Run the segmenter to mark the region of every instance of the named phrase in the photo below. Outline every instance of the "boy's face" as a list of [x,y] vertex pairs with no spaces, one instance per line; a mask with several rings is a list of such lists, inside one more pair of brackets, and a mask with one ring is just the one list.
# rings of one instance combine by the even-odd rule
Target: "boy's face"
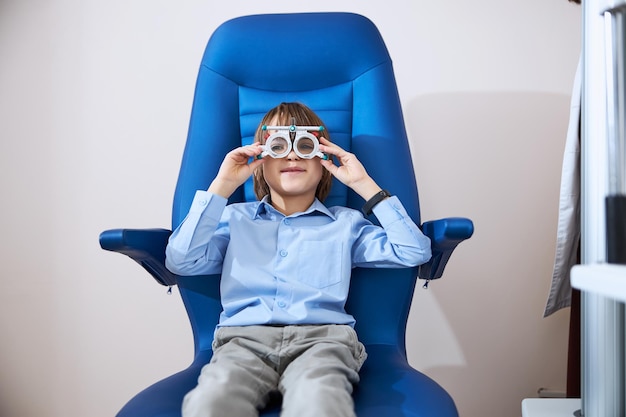
[[305,159],[301,158],[292,150],[285,158],[275,158],[267,157],[263,165],[263,174],[272,194],[273,202],[277,197],[281,198],[294,197],[303,197],[313,199],[321,179],[324,167],[320,164],[319,158]]

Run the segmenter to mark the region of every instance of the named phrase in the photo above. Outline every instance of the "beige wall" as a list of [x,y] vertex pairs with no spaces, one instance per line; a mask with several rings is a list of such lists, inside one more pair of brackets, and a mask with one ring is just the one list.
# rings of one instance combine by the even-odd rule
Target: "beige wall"
[[100,250],[97,239],[102,229],[122,227],[169,227],[170,204],[186,131],[197,68],[206,40],[218,24],[228,18],[250,13],[335,10],[360,12],[378,24],[393,57],[418,176],[424,220],[448,216],[471,216],[477,229],[473,238],[459,247],[443,279],[416,293],[408,331],[410,363],[430,375],[450,391],[464,417],[519,415],[521,398],[534,396],[539,387],[565,390],[568,310],[542,319],[553,259],[561,160],[568,115],[569,97],[580,46],[580,9],[564,0],[388,1],[320,0],[313,2],[187,1],[3,0],[0,4],[0,185],[2,195],[0,317],[0,415],[10,417],[107,417],[113,415],[132,395],[159,379],[186,367],[192,358],[192,339],[176,289],[171,297],[128,258]]

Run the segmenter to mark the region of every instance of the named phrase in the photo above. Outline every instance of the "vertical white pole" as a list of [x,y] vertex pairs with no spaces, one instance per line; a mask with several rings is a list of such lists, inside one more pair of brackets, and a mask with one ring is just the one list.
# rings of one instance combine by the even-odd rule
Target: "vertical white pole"
[[[583,0],[583,65],[581,169],[581,255],[583,264],[592,264],[606,261],[605,199],[608,194],[608,170],[609,162],[607,122],[607,93],[605,33],[605,21],[602,13],[608,8],[606,1],[596,0]],[[582,293],[582,389],[583,415],[587,417],[624,416],[624,311],[623,304],[597,295]]]

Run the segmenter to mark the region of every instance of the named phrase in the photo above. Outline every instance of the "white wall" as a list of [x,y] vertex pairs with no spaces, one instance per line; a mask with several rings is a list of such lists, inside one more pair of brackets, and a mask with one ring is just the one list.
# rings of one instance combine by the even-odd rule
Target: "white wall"
[[97,235],[104,229],[122,227],[169,227],[170,205],[184,142],[197,68],[206,41],[217,25],[229,18],[250,13],[335,10],[360,12],[378,24],[393,57],[416,165],[425,220],[448,216],[466,216],[475,220],[476,234],[458,248],[443,279],[416,293],[408,330],[410,362],[449,389],[464,417],[520,415],[520,399],[536,395],[537,388],[565,389],[568,310],[542,319],[553,262],[561,160],[568,115],[569,97],[580,46],[580,9],[564,0],[384,1],[333,0],[252,2],[248,1],[82,0],[1,0],[0,7],[0,182],[2,201],[0,316],[0,415],[10,417],[111,416],[133,395],[153,382],[187,366],[192,356],[191,333],[177,291],[171,296],[130,259],[100,250]]

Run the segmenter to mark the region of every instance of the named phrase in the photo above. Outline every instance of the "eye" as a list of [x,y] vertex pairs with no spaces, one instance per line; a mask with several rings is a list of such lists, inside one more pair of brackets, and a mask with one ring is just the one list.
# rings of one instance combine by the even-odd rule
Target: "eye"
[[315,145],[313,141],[311,139],[307,138],[303,138],[298,141],[298,146],[297,144],[298,149],[301,153],[306,154],[312,153],[315,149]]
[[270,151],[274,153],[279,155],[285,152],[289,149],[289,144],[285,138],[280,136],[275,136],[268,141],[267,145]]

